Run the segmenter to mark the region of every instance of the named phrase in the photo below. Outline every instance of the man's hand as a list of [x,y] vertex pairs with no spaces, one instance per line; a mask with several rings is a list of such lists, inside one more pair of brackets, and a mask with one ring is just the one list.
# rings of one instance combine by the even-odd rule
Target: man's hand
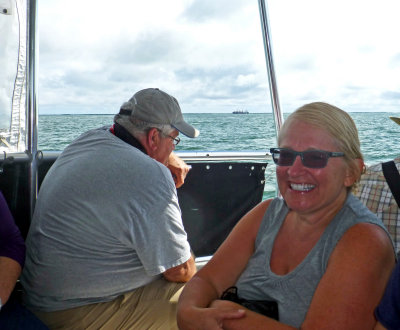
[[176,186],[176,188],[178,188],[182,186],[186,177],[187,173],[189,172],[190,168],[186,163],[175,154],[171,153],[169,157],[168,163],[168,167],[171,172],[173,178]]

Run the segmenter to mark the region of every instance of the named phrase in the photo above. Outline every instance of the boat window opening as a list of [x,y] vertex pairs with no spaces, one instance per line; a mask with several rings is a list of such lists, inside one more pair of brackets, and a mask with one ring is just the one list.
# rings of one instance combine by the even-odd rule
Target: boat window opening
[[[69,11],[75,0],[40,0],[39,5],[40,57],[39,84],[40,88],[39,111],[39,150],[60,150],[84,130],[109,124],[122,103],[138,90],[148,87],[159,87],[177,98],[187,121],[200,129],[200,136],[193,140],[181,135],[182,141],[175,151],[267,151],[275,141],[274,130],[258,6],[257,1],[236,0],[234,6],[228,1],[171,1],[167,4],[162,1],[129,1],[117,0],[112,6],[119,9],[110,12],[104,1],[89,0],[79,4],[80,11]],[[59,120],[67,124],[69,118],[75,123],[54,141],[53,125],[60,127]],[[92,5],[97,7],[96,15],[92,15]],[[133,19],[131,13],[142,13]]]
[[[180,134],[181,142],[174,151],[185,159],[197,158],[208,161],[258,161],[266,163],[269,158],[268,151],[271,146],[275,146],[276,137],[272,112],[259,11],[257,1],[236,0],[233,7],[229,1],[172,1],[167,4],[161,1],[129,1],[117,0],[113,6],[119,10],[110,12],[102,1],[89,0],[79,4],[79,12],[68,11],[75,0],[40,0],[38,4],[40,41],[39,72],[39,117],[38,150],[60,151],[85,130],[112,123],[113,117],[122,103],[138,90],[148,87],[159,87],[177,98],[186,120],[200,130],[200,136],[194,140]],[[276,192],[273,173],[266,166],[266,173],[272,180],[267,181],[265,197],[273,197]],[[91,14],[93,5],[99,8],[95,15]],[[132,12],[142,14],[132,19]]]

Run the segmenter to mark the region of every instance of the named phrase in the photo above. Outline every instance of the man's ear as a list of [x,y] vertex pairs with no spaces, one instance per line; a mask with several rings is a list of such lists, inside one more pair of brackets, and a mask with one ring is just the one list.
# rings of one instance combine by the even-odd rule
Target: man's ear
[[156,128],[151,128],[148,132],[146,137],[146,141],[150,151],[155,151],[158,149],[161,137],[160,134],[159,130]]

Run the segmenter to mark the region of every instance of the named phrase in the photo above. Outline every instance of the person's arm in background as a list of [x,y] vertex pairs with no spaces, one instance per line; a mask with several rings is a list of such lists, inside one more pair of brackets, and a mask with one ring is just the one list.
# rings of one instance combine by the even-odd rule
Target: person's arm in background
[[22,269],[19,263],[14,260],[7,257],[0,257],[0,296],[2,305],[4,305],[8,300],[15,286],[16,282],[20,275]]
[[172,174],[176,187],[177,188],[181,187],[182,186],[187,175],[190,169],[190,167],[180,158],[175,154],[171,153],[169,157],[168,163],[168,167]]
[[24,241],[18,228],[15,223],[6,201],[0,191],[0,297],[3,306],[7,301],[12,291],[21,272],[25,259],[25,246]]

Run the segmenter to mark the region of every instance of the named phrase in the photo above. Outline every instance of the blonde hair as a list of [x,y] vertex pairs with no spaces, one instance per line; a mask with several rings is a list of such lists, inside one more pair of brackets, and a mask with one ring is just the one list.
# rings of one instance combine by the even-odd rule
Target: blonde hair
[[[335,141],[339,150],[344,153],[344,158],[349,167],[356,179],[356,183],[360,178],[361,174],[361,170],[357,159],[361,159],[364,163],[364,159],[361,150],[357,127],[350,115],[346,112],[330,104],[322,102],[315,102],[304,105],[288,116],[282,127],[278,137],[278,145],[280,145],[286,131],[292,122],[296,120],[304,122],[327,131],[328,133]],[[348,190],[354,188],[355,184],[353,184]]]

